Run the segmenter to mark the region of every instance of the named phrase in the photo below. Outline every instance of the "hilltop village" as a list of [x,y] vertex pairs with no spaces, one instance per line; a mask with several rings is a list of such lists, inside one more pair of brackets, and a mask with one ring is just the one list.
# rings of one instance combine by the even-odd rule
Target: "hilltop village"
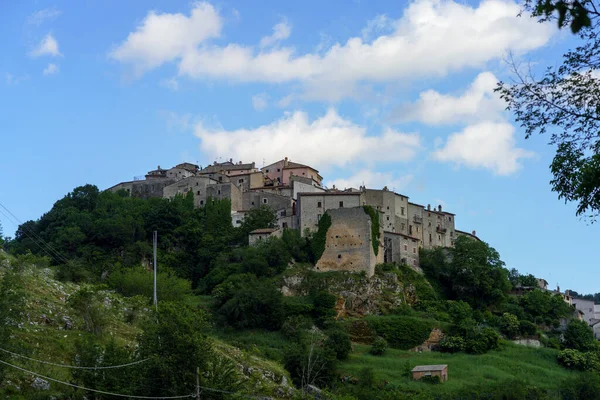
[[[478,240],[475,231],[469,233],[455,229],[455,214],[442,209],[441,205],[433,207],[410,202],[408,196],[391,191],[386,187],[381,189],[357,188],[327,188],[322,185],[323,178],[315,168],[292,161],[286,158],[258,169],[254,163],[235,162],[231,159],[222,163],[214,163],[203,168],[193,163],[181,163],[169,169],[158,168],[132,181],[122,182],[108,189],[114,192],[124,190],[131,196],[143,198],[157,197],[170,198],[192,192],[195,206],[202,207],[210,199],[228,199],[231,203],[232,222],[234,226],[240,225],[248,211],[267,205],[276,213],[278,228],[263,229],[252,232],[249,239],[251,244],[272,235],[277,236],[285,229],[300,229],[302,236],[317,232],[321,217],[327,212],[332,222],[327,232],[324,251],[316,266],[318,270],[325,271],[331,270],[364,271],[372,277],[376,264],[384,262],[401,262],[414,268],[419,269],[419,248],[450,247],[458,235],[466,235]],[[378,217],[377,222],[367,213],[364,206],[372,207]],[[379,225],[379,233],[373,233],[372,224]]]

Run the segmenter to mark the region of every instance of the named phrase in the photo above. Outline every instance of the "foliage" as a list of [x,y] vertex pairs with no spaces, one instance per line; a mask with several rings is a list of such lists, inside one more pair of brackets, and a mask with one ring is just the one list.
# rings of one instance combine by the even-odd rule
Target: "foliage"
[[583,43],[563,55],[561,66],[547,68],[539,79],[524,71],[513,62],[514,84],[499,83],[496,90],[507,103],[507,107],[525,130],[527,138],[536,132],[541,134],[550,133],[550,144],[556,145],[557,151],[550,167],[553,177],[550,183],[553,191],[567,202],[577,202],[576,215],[589,217],[592,222],[600,212],[600,157],[600,99],[599,93],[600,81],[594,73],[600,66],[597,55],[600,44],[598,29],[599,12],[595,0],[575,1],[551,0],[527,0],[524,8],[543,21],[556,18],[556,13],[559,27],[570,26],[573,32],[577,32]]
[[561,396],[563,400],[600,400],[600,375],[596,372],[588,372],[578,376],[573,379],[564,380],[561,390]]
[[498,348],[500,343],[500,337],[494,329],[490,328],[476,329],[473,334],[470,336],[466,342],[466,352],[473,354],[483,354],[491,350]]
[[217,311],[218,315],[222,316],[227,323],[234,327],[243,329],[248,328],[263,328],[272,330],[276,330],[280,329],[283,322],[284,313],[283,315],[282,295],[270,281],[258,281],[252,285],[245,285],[237,289],[231,298],[227,299]]
[[202,399],[211,400],[218,400],[231,398],[227,394],[217,392],[220,391],[239,393],[245,388],[245,383],[242,379],[236,364],[231,359],[221,356],[216,355],[208,361],[207,365],[200,375],[200,385],[206,387],[213,389],[213,391],[203,391]]
[[513,288],[524,287],[538,287],[538,281],[535,276],[531,274],[525,275],[521,275],[518,270],[512,268],[509,272],[509,280],[513,287]]
[[447,353],[454,353],[464,351],[466,348],[466,342],[462,337],[458,336],[445,336],[440,340],[439,347],[439,351]]
[[379,255],[378,254],[380,243],[380,218],[379,214],[373,207],[368,205],[364,205],[363,208],[366,214],[370,216],[371,222],[371,238],[373,250],[375,255]]
[[593,332],[587,324],[586,322],[577,320],[571,320],[567,326],[567,328],[564,334],[564,348],[573,349],[581,351],[586,351],[594,349],[595,341]]
[[537,326],[533,323],[529,321],[525,320],[521,320],[520,322],[519,320],[519,331],[522,336],[532,336],[536,334],[537,332]]
[[420,382],[431,384],[437,384],[441,383],[440,377],[438,376],[431,375],[429,376],[424,376],[419,379]]
[[531,291],[520,297],[519,304],[523,309],[524,316],[536,323],[541,323],[548,321],[550,325],[558,323],[558,319],[568,317],[573,311],[560,295],[555,294],[537,289],[532,291]]
[[319,326],[323,327],[326,323],[334,318],[336,314],[334,307],[336,303],[336,298],[337,297],[325,290],[321,290],[314,293],[312,293],[311,296],[313,304],[313,318],[317,324]]
[[325,343],[326,346],[332,349],[335,353],[338,360],[343,360],[347,359],[350,352],[351,352],[352,348],[349,335],[347,331],[341,327],[336,327],[332,329],[329,329],[326,333],[328,337]]
[[439,284],[448,298],[456,300],[462,300],[468,303],[474,308],[481,309],[500,304],[504,299],[511,286],[508,280],[508,271],[505,269],[497,251],[485,243],[461,236],[456,239],[454,248],[446,249],[421,250],[422,257],[421,266],[426,274]]
[[[110,275],[108,283],[120,293],[126,296],[135,296],[140,295],[149,298],[153,298],[153,287],[154,283],[153,273],[141,267],[123,268],[115,271]],[[185,297],[191,293],[191,282],[185,279],[179,278],[171,271],[161,271],[157,273],[157,296],[162,301],[183,301]]]
[[[15,341],[11,339],[11,335],[20,321],[25,305],[25,293],[23,290],[23,283],[19,270],[5,270],[0,283],[0,347],[9,350],[17,350]],[[3,379],[3,375],[4,365],[0,365],[0,383]],[[0,353],[0,360],[6,360],[9,356],[4,353]]]
[[509,338],[515,338],[520,332],[520,326],[518,318],[514,315],[509,313],[504,313],[502,317],[502,324],[501,331]]
[[310,333],[299,342],[288,347],[285,352],[284,361],[285,368],[289,371],[292,380],[296,386],[304,388],[308,385],[315,385],[319,387],[331,385],[335,376],[336,360],[336,352],[330,347],[325,345],[325,338],[315,330],[311,330]]
[[433,327],[433,322],[413,317],[395,316],[388,317],[367,317],[366,319],[370,328],[374,330],[376,334],[382,337],[388,342],[391,347],[401,349],[409,349],[422,344],[428,338]]
[[251,231],[264,228],[277,228],[277,217],[274,210],[270,206],[262,204],[259,208],[253,209],[244,214],[244,218],[240,227],[239,234],[241,237],[241,242],[248,244],[248,236]]
[[202,371],[206,370],[213,356],[212,345],[211,341],[205,336],[208,326],[205,313],[198,310],[193,310],[181,303],[161,302],[155,320],[150,320],[145,323],[143,332],[138,339],[139,345],[137,356],[141,359],[150,358],[150,360],[140,365],[141,374],[138,378],[138,393],[148,396],[170,396],[183,393],[191,393],[195,392],[196,372],[197,366]]
[[326,240],[327,232],[331,224],[331,217],[326,211],[319,220],[318,225],[318,229],[313,235],[311,239],[311,248],[313,256],[313,262],[317,262],[321,257],[325,249]]
[[70,296],[67,301],[67,304],[76,311],[83,320],[86,330],[91,333],[97,336],[102,334],[108,322],[108,311],[105,309],[103,301],[104,299],[100,292],[89,286],[85,286]]
[[566,368],[583,371],[593,371],[600,372],[600,357],[597,353],[591,352],[583,352],[573,349],[565,349],[560,352],[557,357],[558,362]]
[[377,337],[376,337],[369,351],[370,354],[378,356],[383,355],[386,351],[388,347],[388,343],[387,342],[383,337],[379,336]]

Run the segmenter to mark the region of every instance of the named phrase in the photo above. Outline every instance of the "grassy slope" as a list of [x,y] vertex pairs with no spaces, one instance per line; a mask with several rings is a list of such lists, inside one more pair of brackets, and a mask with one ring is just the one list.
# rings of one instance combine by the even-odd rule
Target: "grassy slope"
[[[366,367],[373,368],[377,379],[384,380],[395,386],[408,389],[433,391],[438,392],[452,392],[466,386],[488,384],[502,382],[507,382],[517,379],[538,387],[550,390],[557,389],[565,379],[575,376],[576,372],[568,371],[557,364],[556,360],[557,350],[543,348],[537,349],[516,345],[509,342],[503,342],[501,349],[483,355],[449,354],[434,352],[419,353],[390,349],[382,356],[373,356],[368,353],[369,346],[361,345],[355,345],[354,350],[349,359],[340,366],[341,375],[357,376],[359,371]],[[427,365],[430,364],[448,364],[449,381],[443,384],[434,386],[413,381],[409,377],[407,372],[417,365]]]

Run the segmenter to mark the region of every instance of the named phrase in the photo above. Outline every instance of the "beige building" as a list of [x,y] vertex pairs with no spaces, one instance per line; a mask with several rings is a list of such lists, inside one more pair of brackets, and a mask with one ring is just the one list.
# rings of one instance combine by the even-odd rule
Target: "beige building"
[[163,192],[163,198],[173,199],[177,195],[187,195],[190,191],[193,192],[194,198],[194,207],[200,207],[204,206],[207,199],[207,188],[211,185],[220,183],[206,176],[191,176],[171,184],[171,185],[164,187]]
[[318,228],[318,223],[323,214],[329,210],[334,210],[340,208],[351,208],[361,206],[361,193],[351,192],[314,192],[312,193],[298,193],[297,208],[297,213],[299,216],[298,226],[303,236],[308,232],[315,232]]
[[276,185],[278,184],[283,185],[289,185],[291,177],[294,176],[308,178],[316,182],[320,187],[323,178],[319,174],[317,170],[309,166],[293,162],[286,157],[281,160],[261,168],[261,170],[265,175],[270,180]]
[[411,370],[412,374],[413,380],[418,380],[426,376],[437,376],[440,378],[440,382],[444,382],[448,380],[448,365],[424,365],[422,366],[417,366]]
[[265,228],[261,229],[257,229],[250,232],[248,238],[250,246],[255,246],[266,240],[271,237],[281,237],[282,233],[282,230],[278,228]]

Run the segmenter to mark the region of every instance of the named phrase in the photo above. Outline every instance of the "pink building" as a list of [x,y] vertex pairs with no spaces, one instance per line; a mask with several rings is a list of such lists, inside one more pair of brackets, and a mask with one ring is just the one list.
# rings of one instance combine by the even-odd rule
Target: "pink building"
[[290,175],[298,176],[312,179],[314,181],[320,186],[323,178],[319,174],[317,170],[309,166],[293,162],[286,158],[264,167],[261,170],[268,178],[280,185],[284,185],[286,186],[290,184]]

